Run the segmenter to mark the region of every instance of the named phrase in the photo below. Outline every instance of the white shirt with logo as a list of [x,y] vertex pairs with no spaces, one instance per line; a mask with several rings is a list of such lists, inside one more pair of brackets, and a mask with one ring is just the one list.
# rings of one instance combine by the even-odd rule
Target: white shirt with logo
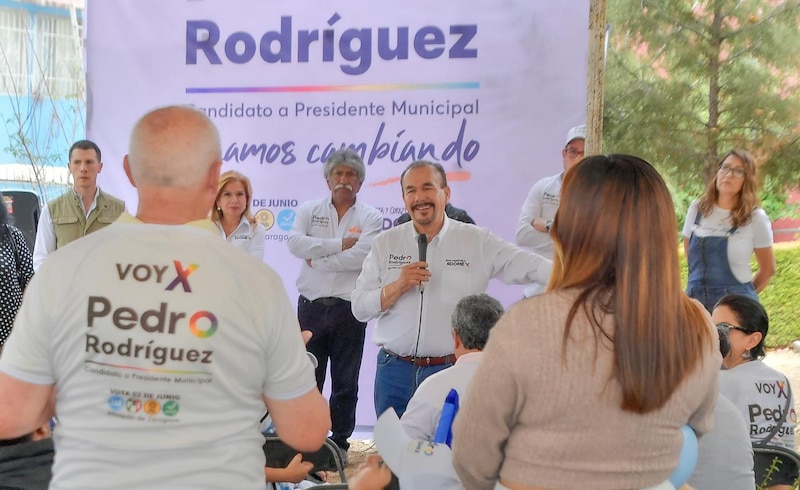
[[236,247],[241,249],[262,261],[263,259],[266,237],[266,230],[261,224],[257,223],[253,225],[243,216],[238,226],[234,232],[227,236],[220,222],[215,223],[220,235],[230,243]]
[[[536,182],[529,192],[522,207],[517,226],[516,237],[517,244],[552,260],[554,250],[554,246],[550,233],[537,231],[531,224],[534,219],[539,218],[546,220],[554,219],[560,203],[560,192],[562,183],[563,171],[557,175],[546,177]],[[544,293],[547,285],[534,283],[526,287],[524,294],[529,297]]]
[[[302,260],[301,268],[297,281],[297,288],[300,294],[311,300],[323,297],[337,297],[349,301],[364,260],[370,250],[373,240],[382,230],[383,216],[376,208],[357,201],[344,215],[340,221],[330,196],[322,199],[305,202],[299,208],[288,239],[288,246],[291,253]],[[347,237],[358,237],[356,244],[347,250],[342,250],[342,239]],[[306,264],[305,259],[311,259],[311,267]]]
[[315,385],[314,372],[306,355],[295,314],[279,277],[268,266],[219,239],[211,221],[196,222],[202,227],[142,224],[125,213],[116,223],[54,252],[32,279],[0,362],[0,372],[33,384],[56,384],[56,410],[59,422],[54,434],[56,453],[51,488],[114,489],[154,488],[264,489],[262,438],[257,426],[264,411],[263,395],[276,399],[293,399],[308,393]]
[[421,383],[415,392],[401,418],[401,422],[410,438],[428,441],[433,441],[439,422],[444,404],[451,389],[455,389],[458,394],[459,405],[463,405],[468,394],[469,384],[473,377],[483,354],[482,352],[468,352],[460,355],[453,366],[430,376]]
[[788,390],[789,383],[787,377],[757,359],[739,365],[729,370],[721,371],[719,379],[721,393],[737,406],[744,417],[752,442],[760,442],[765,439],[775,425],[784,416],[789,398],[789,410],[783,425],[768,443],[794,449],[794,430],[797,424],[797,417],[793,399]]
[[439,356],[452,354],[451,314],[457,302],[466,295],[485,292],[490,279],[497,278],[508,284],[547,283],[552,269],[552,261],[509,243],[485,228],[452,220],[445,216],[443,229],[427,244],[427,261],[431,276],[424,289],[423,296],[417,287],[405,293],[385,312],[381,312],[381,288],[399,278],[403,266],[419,261],[417,234],[411,221],[381,233],[375,240],[358,278],[352,298],[353,315],[362,322],[377,318],[372,337],[373,342],[400,355],[413,355],[426,356]]
[[531,224],[534,219],[541,218],[545,220],[554,219],[560,203],[560,192],[562,183],[563,171],[557,175],[546,177],[536,182],[529,192],[521,210],[516,233],[516,243],[529,249],[547,258],[551,258],[554,251],[553,241],[549,234],[541,232],[533,228]]

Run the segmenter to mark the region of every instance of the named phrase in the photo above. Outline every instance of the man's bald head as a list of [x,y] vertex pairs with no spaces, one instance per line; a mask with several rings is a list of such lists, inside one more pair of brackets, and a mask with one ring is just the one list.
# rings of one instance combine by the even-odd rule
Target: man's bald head
[[127,160],[131,175],[137,187],[146,186],[173,188],[191,188],[202,184],[213,164],[221,162],[221,149],[218,131],[210,119],[200,111],[190,106],[179,106],[175,105],[156,109],[143,116],[136,124],[132,132]]

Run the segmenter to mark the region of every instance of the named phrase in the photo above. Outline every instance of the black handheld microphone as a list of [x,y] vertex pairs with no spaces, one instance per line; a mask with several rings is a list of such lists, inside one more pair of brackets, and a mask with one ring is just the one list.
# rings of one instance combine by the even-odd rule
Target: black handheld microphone
[[[420,233],[417,240],[418,241],[419,261],[426,262],[428,240],[427,239],[427,235],[424,233]],[[424,282],[421,282],[419,287],[421,292],[424,292]]]

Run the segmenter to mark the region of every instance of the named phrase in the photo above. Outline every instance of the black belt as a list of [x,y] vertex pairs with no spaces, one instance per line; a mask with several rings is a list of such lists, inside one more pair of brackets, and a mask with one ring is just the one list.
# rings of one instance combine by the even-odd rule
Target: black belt
[[318,298],[314,300],[310,300],[304,296],[300,295],[301,300],[314,304],[317,304],[325,306],[333,306],[338,305],[342,303],[346,303],[349,301],[336,297],[324,297]]
[[455,363],[455,358],[454,354],[436,357],[406,356],[402,356],[384,348],[383,350],[390,355],[400,360],[411,363],[416,367],[423,367],[438,366]]

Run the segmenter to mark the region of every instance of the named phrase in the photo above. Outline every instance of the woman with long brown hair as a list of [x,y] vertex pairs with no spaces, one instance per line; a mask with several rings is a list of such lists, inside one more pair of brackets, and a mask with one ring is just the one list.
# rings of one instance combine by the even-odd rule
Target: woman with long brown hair
[[546,294],[524,300],[512,307],[494,327],[465,404],[456,418],[454,430],[454,465],[467,489],[507,488],[512,489],[569,488],[624,489],[659,488],[676,467],[683,440],[681,429],[687,423],[699,434],[710,429],[720,361],[717,336],[707,313],[682,292],[676,243],[676,220],[670,193],[656,170],[640,158],[622,155],[588,157],[565,174],[560,205],[550,231],[555,243],[554,268]]
[[[687,294],[701,302],[710,313],[719,298],[727,294],[743,294],[758,300],[758,294],[766,287],[776,268],[771,224],[764,210],[759,207],[758,183],[754,158],[745,150],[735,149],[728,152],[719,162],[717,171],[709,183],[703,196],[693,202],[688,210],[683,230],[683,240],[689,268]],[[754,276],[750,264],[754,253],[758,268]]]

